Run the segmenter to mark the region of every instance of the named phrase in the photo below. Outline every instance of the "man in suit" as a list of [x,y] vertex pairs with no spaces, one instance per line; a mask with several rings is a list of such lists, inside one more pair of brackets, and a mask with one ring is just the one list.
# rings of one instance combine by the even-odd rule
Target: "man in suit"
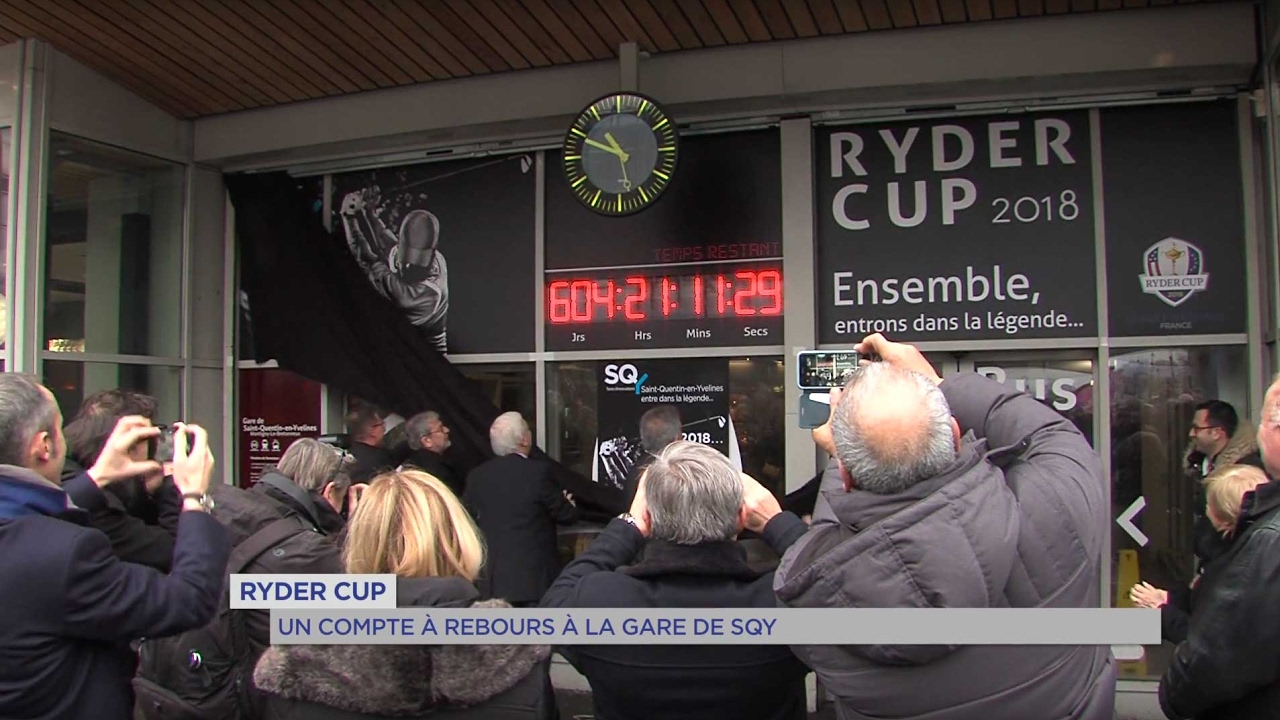
[[635,464],[625,480],[626,506],[630,507],[635,498],[640,478],[651,463],[667,446],[681,438],[682,430],[682,420],[677,408],[672,405],[661,405],[648,410],[641,416],[640,423],[641,444],[645,454]]
[[428,410],[413,416],[406,422],[406,436],[410,452],[403,462],[426,472],[441,480],[460,498],[463,493],[462,478],[446,460],[444,454],[451,446],[450,431],[436,411]]
[[490,441],[495,457],[473,470],[467,478],[464,502],[475,518],[486,540],[488,555],[480,580],[480,591],[486,597],[505,599],[514,606],[536,606],[560,571],[556,525],[575,523],[579,516],[570,496],[560,490],[551,478],[549,465],[528,457],[533,442],[528,425],[519,413],[509,412],[499,416],[490,427]]
[[350,409],[344,421],[351,440],[349,451],[355,460],[349,474],[353,483],[367,483],[377,474],[394,469],[396,465],[390,452],[380,445],[385,434],[385,421],[375,407],[362,403]]
[[[131,450],[161,432],[140,416],[121,417],[90,469],[65,482],[61,477],[66,447],[55,397],[31,377],[0,372],[0,580],[0,604],[6,616],[0,632],[0,718],[129,720],[132,714],[132,656],[127,644],[133,639],[177,634],[209,623],[217,609],[229,554],[228,532],[207,511],[213,507],[207,495],[214,465],[204,429],[184,425],[175,446],[172,476],[183,503],[168,576],[147,567],[119,561],[106,535],[87,525],[88,515],[106,504],[104,487],[159,470],[156,461],[132,459]],[[185,438],[188,431],[195,437],[190,453]],[[82,508],[70,500],[69,491],[85,504]]]

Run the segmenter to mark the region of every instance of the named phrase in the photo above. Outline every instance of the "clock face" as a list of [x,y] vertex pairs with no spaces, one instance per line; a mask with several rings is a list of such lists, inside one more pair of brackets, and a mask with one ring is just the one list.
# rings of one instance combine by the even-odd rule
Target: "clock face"
[[566,135],[563,147],[563,160],[566,178],[575,197],[589,208],[601,214],[620,216],[634,213],[647,207],[659,198],[671,181],[678,159],[678,134],[673,122],[652,99],[633,93],[616,93],[604,97],[589,105],[578,117]]

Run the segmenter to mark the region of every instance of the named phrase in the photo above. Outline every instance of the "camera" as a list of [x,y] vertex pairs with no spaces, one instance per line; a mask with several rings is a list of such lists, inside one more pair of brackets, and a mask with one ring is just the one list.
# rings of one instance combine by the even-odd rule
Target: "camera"
[[[161,463],[170,462],[174,459],[176,425],[157,425],[160,430],[160,436],[149,439],[149,458]],[[187,431],[187,443],[188,451],[194,445],[194,435]]]

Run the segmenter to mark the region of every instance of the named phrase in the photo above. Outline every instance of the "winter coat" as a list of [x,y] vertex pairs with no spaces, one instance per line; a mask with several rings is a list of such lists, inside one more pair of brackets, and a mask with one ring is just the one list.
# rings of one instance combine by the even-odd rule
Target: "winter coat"
[[147,566],[163,572],[169,572],[173,557],[176,529],[176,515],[181,512],[181,496],[168,479],[157,492],[166,496],[156,503],[159,509],[161,525],[151,525],[131,513],[117,493],[69,481],[86,471],[69,457],[65,463],[62,478],[65,490],[76,505],[88,511],[88,525],[105,534],[116,556],[123,561]]
[[492,459],[473,470],[467,479],[463,500],[483,534],[487,548],[485,565],[480,580],[480,590],[484,598],[501,598],[513,603],[536,604],[560,572],[561,566],[556,525],[573,524],[579,517],[577,509],[565,499],[560,487],[552,480],[548,463],[513,454]]
[[[299,521],[299,532],[283,541],[246,568],[244,573],[297,574],[319,574],[342,573],[341,546],[335,537],[325,535],[301,514],[269,494],[218,483],[212,486],[209,492],[215,503],[213,514],[229,531],[233,548],[276,520],[286,517],[296,517]],[[255,653],[263,652],[270,644],[270,610],[238,610],[244,614],[246,636]]]
[[[1192,509],[1193,527],[1193,551],[1202,569],[1229,548],[1230,544],[1212,524],[1206,514],[1206,491],[1203,482],[1206,475],[1201,468],[1206,456],[1199,452],[1189,443],[1183,455],[1185,479],[1194,490],[1194,497]],[[1241,420],[1227,445],[1211,460],[1213,469],[1235,464],[1248,465],[1264,469],[1254,430],[1247,422]]]
[[[259,660],[253,679],[258,690],[268,695],[266,720],[371,720],[375,718],[430,718],[434,720],[552,720],[555,716],[554,694],[549,681],[550,647],[534,645],[292,645],[271,647]],[[501,600],[475,602],[479,596],[473,585],[460,578],[401,579],[398,583],[397,598],[401,607],[510,607]]]
[[[730,718],[737,720],[804,720],[806,716],[804,677],[810,672],[785,645],[712,645],[586,645],[561,649],[561,653],[586,677],[591,686],[596,719],[619,720]],[[571,608],[775,608],[771,572],[759,572],[748,565],[746,551],[736,542],[718,542],[687,546],[645,539],[632,524],[616,518],[585,552],[568,565],[543,599],[542,607]],[[763,532],[764,541],[780,555],[805,532],[807,526],[790,512],[774,517]]]
[[22,718],[26,720],[130,720],[133,700],[130,682],[134,660],[127,643],[136,638],[180,633],[209,623],[216,611],[229,553],[228,533],[205,512],[182,512],[169,576],[150,568],[118,560],[106,536],[89,526],[87,514],[70,501],[69,494],[106,503],[96,485],[85,473],[66,482],[67,491],[24,468],[0,465],[0,605],[6,618],[0,625],[0,718]]
[[1159,686],[1160,707],[1170,719],[1194,718],[1198,720],[1273,720],[1280,717],[1280,623],[1276,622],[1276,610],[1280,603],[1280,483],[1269,482],[1246,494],[1244,508],[1228,550],[1207,568],[1196,588],[1186,640],[1178,645]]
[[[941,388],[964,435],[956,461],[945,471],[895,496],[845,490],[837,467],[829,468],[813,520],[813,529],[787,551],[776,574],[774,587],[782,605],[800,608],[1098,608],[1099,566],[1110,519],[1109,489],[1096,454],[1072,423],[1031,397],[971,372],[943,380]],[[1017,720],[1036,718],[1113,720],[1116,675],[1108,646],[979,646],[864,645],[856,646],[802,646],[794,649],[835,697],[840,719]]]

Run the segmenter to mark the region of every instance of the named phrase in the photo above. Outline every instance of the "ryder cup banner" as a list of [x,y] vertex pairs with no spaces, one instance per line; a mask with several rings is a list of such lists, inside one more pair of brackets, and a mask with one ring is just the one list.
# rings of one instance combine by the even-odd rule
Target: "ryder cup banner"
[[234,610],[247,609],[367,610],[396,608],[396,575],[390,574],[231,574],[230,579],[230,608]]

